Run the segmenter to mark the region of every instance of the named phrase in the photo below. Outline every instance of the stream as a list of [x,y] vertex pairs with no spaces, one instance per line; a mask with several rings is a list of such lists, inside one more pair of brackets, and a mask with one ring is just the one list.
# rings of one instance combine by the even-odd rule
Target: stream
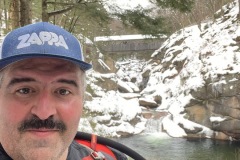
[[240,160],[240,142],[219,141],[208,139],[193,139],[175,138],[171,138],[167,136],[162,133],[156,133],[152,134],[146,134],[131,136],[133,137],[115,139],[119,142],[131,148],[136,151],[148,160]]
[[176,138],[172,138],[162,131],[162,117],[159,119],[148,119],[145,132],[139,135],[136,135],[124,138],[120,138],[114,139],[117,141],[125,145],[134,150],[144,157],[148,160],[240,160],[240,142],[224,141],[208,139],[196,139]]

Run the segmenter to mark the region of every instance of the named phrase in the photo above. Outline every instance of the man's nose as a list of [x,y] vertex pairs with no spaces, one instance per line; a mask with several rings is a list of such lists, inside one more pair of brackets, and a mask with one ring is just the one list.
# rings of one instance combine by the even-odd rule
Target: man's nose
[[45,90],[46,91],[42,91],[36,98],[35,102],[32,107],[31,112],[31,113],[39,118],[39,119],[44,120],[50,117],[51,116],[55,115],[57,111],[56,110],[56,100],[54,100],[54,98],[53,94],[50,93],[52,92],[49,92]]

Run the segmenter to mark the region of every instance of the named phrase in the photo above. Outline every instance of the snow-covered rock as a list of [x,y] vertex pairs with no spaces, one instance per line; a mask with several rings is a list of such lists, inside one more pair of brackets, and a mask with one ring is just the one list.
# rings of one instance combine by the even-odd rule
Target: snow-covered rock
[[[95,131],[104,134],[117,136],[122,135],[139,133],[144,130],[144,125],[145,120],[142,116],[141,106],[147,102],[152,104],[160,112],[165,111],[168,116],[163,119],[164,130],[173,137],[200,137],[222,139],[240,139],[239,127],[240,119],[240,100],[239,96],[240,76],[240,54],[239,50],[240,38],[239,20],[237,20],[238,9],[237,0],[223,7],[223,11],[224,15],[218,18],[213,21],[209,21],[200,25],[189,26],[173,34],[163,43],[161,47],[152,54],[151,59],[145,62],[138,60],[129,60],[116,63],[117,71],[115,76],[118,88],[109,94],[109,91],[102,88],[96,82],[104,83],[102,76],[97,78],[89,77],[90,80],[89,85],[91,89],[92,100],[86,102],[87,114],[91,115],[89,119],[95,125]],[[138,131],[135,126],[141,126]],[[126,93],[119,93],[120,90]],[[134,94],[135,91],[140,94]]]
[[[222,8],[224,15],[212,21],[199,25],[190,26],[179,31],[169,37],[158,50],[152,54],[152,59],[149,63],[152,67],[148,83],[142,93],[146,96],[152,96],[158,94],[161,96],[161,105],[159,105],[158,110],[168,110],[176,124],[182,127],[189,136],[191,133],[200,134],[204,137],[209,137],[213,138],[218,134],[225,134],[236,139],[240,139],[240,135],[238,131],[240,128],[238,125],[240,121],[240,113],[239,82],[240,78],[239,74],[240,70],[239,60],[240,60],[239,44],[240,40],[239,31],[239,21],[237,20],[238,8],[237,1],[230,3]],[[181,117],[181,122],[175,120]]]
[[109,136],[124,136],[134,134],[138,134],[144,130],[146,121],[141,115],[142,111],[138,104],[138,99],[134,98],[129,100],[127,100],[120,96],[120,94],[114,91],[108,91],[105,96],[101,97],[94,97],[92,101],[86,101],[84,108],[85,111],[83,116],[88,120],[91,125],[91,130],[92,130],[100,135]]

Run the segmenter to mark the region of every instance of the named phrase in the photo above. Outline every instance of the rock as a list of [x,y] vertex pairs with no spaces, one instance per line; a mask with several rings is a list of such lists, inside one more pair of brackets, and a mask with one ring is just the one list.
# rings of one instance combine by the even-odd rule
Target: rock
[[240,136],[240,120],[235,119],[231,119],[231,120],[224,121],[216,123],[217,122],[213,123],[213,129],[217,131],[222,131],[232,133],[236,133],[236,135]]
[[169,116],[165,117],[162,121],[163,126],[163,130],[165,130],[168,135],[172,137],[183,137],[187,136],[187,135],[183,129],[178,125],[175,123],[169,118],[171,116]]
[[130,99],[137,98],[141,97],[141,95],[137,93],[120,93],[121,96],[126,99]]
[[156,95],[154,96],[154,100],[157,104],[161,104],[162,100],[162,97],[160,95]]
[[133,83],[136,83],[137,79],[137,77],[131,77],[131,80],[129,80]]
[[153,117],[153,113],[149,112],[143,112],[142,114],[144,118],[149,119]]
[[118,79],[117,84],[119,91],[123,92],[124,93],[133,93],[134,92],[132,88],[125,82],[120,80],[119,81]]
[[117,85],[117,81],[115,79],[111,78],[102,77],[98,79],[98,82],[94,83],[103,89],[108,90],[112,90],[116,91],[118,89]]
[[149,99],[143,98],[139,98],[139,105],[142,106],[149,108],[154,108],[158,107],[158,104],[154,101]]
[[142,73],[142,77],[145,78],[149,77],[149,75],[151,71],[148,67],[147,69],[145,69]]
[[85,92],[85,97],[83,98],[87,101],[91,101],[93,99],[91,94],[89,92]]
[[126,84],[134,91],[132,92],[139,93],[140,91],[140,90],[137,85],[131,82],[126,82]]
[[109,57],[105,56],[107,57],[104,57],[105,61],[103,61],[103,60],[99,58],[94,60],[93,58],[93,60],[94,66],[93,64],[93,69],[98,72],[103,73],[115,73],[117,70],[115,66],[115,62]]
[[134,134],[132,134],[128,132],[118,131],[117,134],[120,135],[122,136],[120,137],[129,137],[133,135]]
[[[92,86],[87,90],[94,98],[94,95],[102,95],[101,89],[97,88],[99,86],[109,89],[119,90],[122,93],[121,98],[128,101],[135,100],[139,98],[136,105],[141,111],[145,109],[142,114],[146,118],[152,118],[156,119],[164,117],[163,122],[164,130],[170,135],[174,137],[188,137],[201,138],[205,137],[217,139],[223,139],[240,140],[240,66],[239,61],[240,57],[239,53],[240,31],[239,25],[236,16],[237,4],[234,2],[223,9],[228,14],[218,18],[214,21],[206,23],[206,28],[195,25],[187,27],[173,34],[163,43],[161,47],[152,54],[152,58],[145,63],[139,64],[135,69],[133,64],[138,63],[131,60],[120,64],[119,69],[115,76],[119,79],[115,84],[106,78],[102,77],[97,78],[96,86]],[[159,113],[148,112],[150,109],[155,110],[163,109],[167,112]],[[127,132],[127,130],[120,130],[123,135],[132,134],[133,132]],[[116,112],[111,113],[111,120],[115,118]],[[138,91],[135,86],[139,88],[139,92],[142,97],[139,97]],[[92,108],[96,110],[95,103]],[[123,116],[118,115],[117,119]],[[138,119],[131,122],[138,122]],[[106,63],[108,67],[112,65]],[[103,99],[99,99],[99,104],[102,100]],[[109,101],[113,103],[111,98]]]
[[[209,101],[208,105],[207,103],[207,108],[212,112],[216,114],[217,114],[221,115],[225,117],[225,116],[229,116],[236,119],[239,119],[240,115],[240,110],[235,108],[232,108],[227,105],[225,105],[221,102],[223,102],[222,98],[220,98],[218,99]],[[231,105],[230,99],[234,100],[235,102],[235,98],[231,97],[232,98],[228,97],[227,97],[223,99],[226,99],[224,100],[228,99]]]
[[230,137],[222,132],[215,132],[213,138],[212,136],[213,139],[222,140],[230,140]]
[[193,129],[189,129],[184,127],[184,125],[180,123],[179,126],[184,129],[184,131],[188,134],[196,134],[202,131],[204,129],[201,127],[193,127]]
[[211,123],[209,118],[211,114],[211,112],[203,105],[196,105],[189,107],[185,109],[186,113],[186,116],[188,120],[195,122],[199,124],[204,124],[204,126],[211,127]]
[[161,119],[161,118],[166,116],[170,114],[169,113],[165,111],[155,111],[153,115],[153,119]]

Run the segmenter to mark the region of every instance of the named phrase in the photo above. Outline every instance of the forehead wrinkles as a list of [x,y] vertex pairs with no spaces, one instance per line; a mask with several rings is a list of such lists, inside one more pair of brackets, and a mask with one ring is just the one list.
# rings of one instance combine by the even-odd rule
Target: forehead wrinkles
[[[32,66],[33,67],[36,66],[37,68],[38,69],[40,68],[42,70],[33,70],[35,72],[43,72],[46,74],[53,75],[54,77],[53,70],[52,72],[47,69],[47,70],[43,67],[44,68],[39,67],[41,63],[41,65],[45,65],[51,63],[54,69],[54,73],[59,73],[63,72],[68,73],[75,73],[79,82],[83,92],[86,86],[85,77],[86,76],[84,71],[81,70],[76,64],[63,60],[56,59],[55,61],[44,61],[48,59],[49,58],[40,58],[39,57],[40,61],[39,60],[35,63],[36,62],[33,63],[32,59],[25,60],[17,62],[13,64],[12,64],[0,71],[0,89],[2,86],[2,84],[5,78],[10,74],[10,78],[12,73],[17,72],[19,68],[21,68],[19,71],[24,73],[24,71],[32,70]],[[64,69],[59,69],[62,68]]]
[[38,59],[34,58],[36,59],[31,59],[25,60],[18,62],[15,63],[9,66],[9,70],[11,71],[18,70],[28,70],[45,71],[49,71],[47,72],[56,71],[66,71],[70,72],[70,71],[74,72],[76,71],[78,67],[74,64],[70,62],[64,60],[56,59],[52,59],[40,58]]

